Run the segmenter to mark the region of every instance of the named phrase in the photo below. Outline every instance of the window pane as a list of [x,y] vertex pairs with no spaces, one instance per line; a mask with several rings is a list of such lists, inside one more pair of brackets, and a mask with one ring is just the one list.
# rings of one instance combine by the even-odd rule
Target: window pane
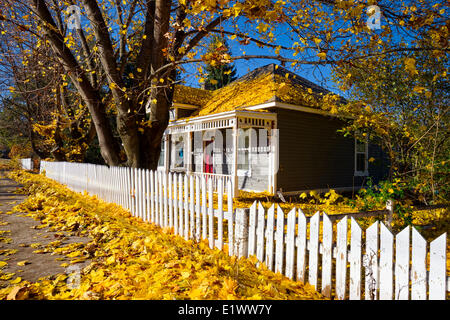
[[356,171],[362,172],[366,171],[366,166],[365,168],[366,162],[366,157],[364,153],[359,153],[357,154]]
[[181,135],[175,143],[174,148],[174,152],[173,157],[174,155],[174,160],[173,167],[176,168],[180,168],[184,167],[184,140],[182,136]]
[[247,150],[242,150],[238,152],[238,163],[237,168],[240,170],[249,170],[249,151]]
[[356,144],[356,150],[357,152],[361,152],[365,153],[366,148],[366,144],[363,142],[357,141]]
[[158,162],[158,166],[163,166],[165,165],[164,161],[165,155],[165,140],[163,137],[161,145],[161,149],[160,156]]

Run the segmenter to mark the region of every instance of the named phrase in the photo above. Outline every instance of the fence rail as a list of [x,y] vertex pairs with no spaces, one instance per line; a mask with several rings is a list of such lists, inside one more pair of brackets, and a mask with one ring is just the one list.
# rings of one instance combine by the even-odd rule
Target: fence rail
[[271,270],[281,273],[292,279],[309,283],[326,296],[338,299],[372,300],[377,299],[399,300],[446,299],[448,284],[446,265],[447,233],[443,234],[428,244],[415,228],[407,227],[396,235],[392,234],[385,224],[376,222],[364,231],[353,217],[345,216],[336,223],[327,215],[317,213],[308,219],[299,208],[286,213],[276,204],[266,209],[257,201],[248,209],[238,208],[233,211],[231,181],[227,182],[227,203],[223,200],[224,183],[219,183],[217,195],[213,194],[213,180],[206,177],[119,167],[110,167],[88,164],[56,162],[41,162],[41,172],[45,170],[47,176],[66,185],[74,191],[86,191],[106,201],[118,204],[130,210],[132,215],[160,226],[173,228],[174,233],[189,239],[208,239],[210,247],[222,249],[227,245],[229,254],[244,257],[254,255]]

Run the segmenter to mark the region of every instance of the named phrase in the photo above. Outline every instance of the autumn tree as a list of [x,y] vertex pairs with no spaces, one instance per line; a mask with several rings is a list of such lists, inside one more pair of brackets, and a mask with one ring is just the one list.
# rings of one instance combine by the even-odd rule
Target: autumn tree
[[[357,66],[348,66],[335,69],[338,79],[346,79],[340,83],[351,93],[352,102],[345,107],[355,117],[350,125],[342,130],[348,134],[362,135],[381,145],[389,159],[390,165],[390,180],[397,178],[409,184],[413,196],[425,202],[435,199],[446,199],[449,193],[448,180],[450,145],[450,120],[449,95],[448,56],[443,56],[436,60],[423,52],[412,52],[405,55],[387,57],[374,57]],[[372,67],[376,67],[376,73],[370,71]]]
[[[76,92],[71,87],[62,71],[63,67],[56,60],[52,58],[49,46],[45,43],[39,43],[33,38],[23,38],[20,33],[14,34],[14,30],[10,30],[10,35],[17,39],[17,47],[13,50],[10,42],[5,41],[0,44],[0,52],[3,57],[0,62],[0,73],[5,82],[5,87],[2,91],[2,112],[0,116],[4,136],[14,137],[18,135],[24,143],[29,144],[35,154],[41,158],[52,157],[59,161],[84,161],[87,148],[95,136],[95,130],[90,120],[90,115]],[[18,47],[20,54],[12,54]]]
[[[445,2],[407,1],[378,1],[377,5],[382,13],[383,23],[379,29],[374,29],[367,22],[373,15],[366,10],[371,3],[364,1],[340,1],[306,0],[291,2],[265,0],[261,1],[195,0],[166,1],[160,0],[71,0],[67,1],[47,0],[0,0],[0,29],[10,41],[20,41],[9,36],[12,29],[20,30],[23,37],[35,38],[38,43],[48,43],[54,56],[63,67],[69,81],[89,111],[97,135],[103,158],[110,165],[118,165],[124,162],[129,166],[155,169],[160,154],[161,138],[167,126],[174,92],[173,82],[180,67],[188,63],[214,63],[201,49],[207,38],[215,34],[226,35],[240,47],[239,53],[232,56],[228,53],[211,58],[216,62],[227,63],[240,59],[275,59],[293,67],[357,64],[373,56],[387,56],[399,52],[423,51],[435,57],[448,52],[448,23],[445,13]],[[424,45],[413,41],[405,42],[404,34],[413,37],[419,33],[433,39]],[[253,43],[265,50],[257,54],[247,54],[245,47]],[[77,7],[80,14],[79,27],[67,23],[77,21]],[[115,121],[111,122],[108,116],[109,108],[114,112]]]

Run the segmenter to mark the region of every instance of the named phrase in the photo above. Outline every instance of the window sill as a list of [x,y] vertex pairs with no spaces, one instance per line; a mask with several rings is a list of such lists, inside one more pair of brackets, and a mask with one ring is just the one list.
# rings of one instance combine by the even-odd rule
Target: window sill
[[366,172],[360,172],[356,171],[358,172],[354,172],[354,176],[369,176],[369,174],[366,170]]

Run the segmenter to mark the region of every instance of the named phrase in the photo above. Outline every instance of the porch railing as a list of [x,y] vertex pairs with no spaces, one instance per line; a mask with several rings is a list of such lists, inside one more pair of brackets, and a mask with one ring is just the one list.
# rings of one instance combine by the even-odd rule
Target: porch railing
[[[220,190],[219,189],[219,183],[221,183],[223,188],[222,189],[224,193],[228,193],[228,182],[231,181],[231,186],[234,183],[232,175],[219,174],[211,173],[205,173],[193,172],[191,174],[195,177],[199,176],[198,177],[200,178],[204,176],[206,180],[207,181],[211,179],[212,181],[212,186],[214,191]],[[234,197],[234,190],[230,190],[232,191]]]

